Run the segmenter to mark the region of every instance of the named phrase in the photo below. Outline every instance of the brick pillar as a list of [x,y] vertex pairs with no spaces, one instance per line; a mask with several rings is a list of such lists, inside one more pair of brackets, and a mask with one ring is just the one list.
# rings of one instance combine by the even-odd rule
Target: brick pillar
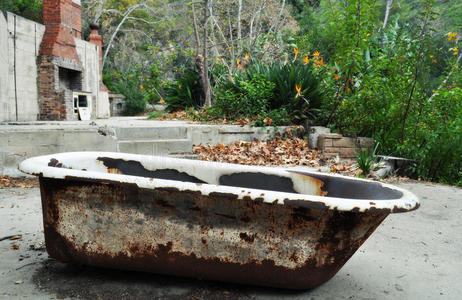
[[109,92],[109,91],[102,81],[103,76],[102,75],[103,68],[102,63],[103,53],[102,42],[102,38],[98,31],[100,27],[99,26],[98,24],[90,24],[91,33],[90,34],[88,38],[88,41],[93,44],[99,47],[99,59],[100,85],[100,90],[105,91]]
[[38,61],[38,82],[40,105],[40,109],[39,120],[65,120],[67,117],[67,112],[64,97],[64,91],[59,91],[59,82],[56,81],[59,76],[59,67],[52,62],[52,56],[39,56]]
[[[43,0],[43,17],[45,28],[45,32],[40,47],[39,55],[37,59],[38,73],[39,103],[40,113],[39,118],[42,120],[67,120],[74,119],[73,107],[72,90],[77,86],[81,86],[81,72],[83,68],[82,64],[78,56],[76,48],[75,38],[81,38],[81,10],[80,1],[76,0]],[[60,77],[61,75],[64,81],[73,80],[73,84],[61,82]]]
[[80,8],[70,0],[43,0],[43,18],[46,29],[42,41],[39,54],[42,55],[51,55],[80,64],[80,61],[77,54],[74,36],[81,36],[81,8]]

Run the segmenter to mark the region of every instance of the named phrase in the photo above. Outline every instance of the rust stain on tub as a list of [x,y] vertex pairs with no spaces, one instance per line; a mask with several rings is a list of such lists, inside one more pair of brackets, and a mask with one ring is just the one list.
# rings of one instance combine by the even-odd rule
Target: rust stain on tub
[[146,190],[122,185],[93,182],[80,182],[73,180],[61,180],[41,178],[41,187],[44,192],[43,205],[45,212],[45,231],[47,250],[51,256],[59,260],[108,267],[139,270],[263,285],[296,288],[308,288],[316,286],[332,277],[380,223],[387,214],[368,214],[304,208],[241,200],[222,195],[214,197],[187,193],[176,190]]

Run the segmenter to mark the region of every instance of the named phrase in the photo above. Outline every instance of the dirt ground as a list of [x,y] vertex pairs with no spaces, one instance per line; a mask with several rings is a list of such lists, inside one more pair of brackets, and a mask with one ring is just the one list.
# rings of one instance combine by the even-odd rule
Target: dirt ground
[[0,240],[0,299],[419,299],[462,299],[462,189],[447,186],[417,182],[397,182],[398,186],[411,190],[421,199],[421,208],[409,213],[390,215],[376,231],[338,273],[324,285],[310,291],[292,291],[197,280],[170,276],[82,267],[62,263],[49,258],[43,246],[42,220],[39,188],[18,187],[0,188],[0,239],[9,236],[17,236]]

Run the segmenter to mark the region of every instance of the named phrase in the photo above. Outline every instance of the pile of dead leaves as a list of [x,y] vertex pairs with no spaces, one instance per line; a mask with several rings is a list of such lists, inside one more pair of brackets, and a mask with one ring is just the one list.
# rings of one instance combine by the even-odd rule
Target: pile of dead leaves
[[215,146],[209,146],[200,145],[193,148],[193,152],[198,155],[200,160],[252,165],[267,166],[305,166],[317,169],[326,172],[331,172],[351,176],[357,176],[361,172],[354,162],[340,161],[336,158],[330,158],[325,156],[318,150],[309,148],[308,141],[297,137],[287,138],[285,139],[280,137],[273,140],[267,141],[261,141],[256,139],[251,142],[242,141],[233,143],[228,145],[219,144]]
[[[193,123],[221,124],[232,125],[252,125],[256,123],[259,117],[251,118],[239,118],[235,119],[219,118],[212,117],[206,110],[180,110],[175,112],[155,114],[148,119],[159,120],[186,121]],[[262,121],[267,126],[271,126],[273,122],[271,118],[267,118]]]
[[191,118],[184,109],[183,110],[174,112],[168,113],[159,114],[152,119],[161,120],[191,120]]
[[38,187],[38,179],[36,178],[11,178],[10,176],[4,175],[0,175],[0,189],[5,188],[31,188]]

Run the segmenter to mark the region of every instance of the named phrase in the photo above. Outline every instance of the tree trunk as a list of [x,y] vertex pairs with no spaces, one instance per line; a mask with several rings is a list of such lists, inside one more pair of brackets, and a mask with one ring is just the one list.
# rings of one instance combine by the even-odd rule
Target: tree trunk
[[238,28],[237,37],[238,41],[240,42],[242,38],[241,25],[242,6],[242,0],[239,0],[238,3],[238,7],[237,24]]
[[198,31],[197,19],[195,11],[194,3],[192,3],[192,4],[193,24],[195,36],[196,52],[196,56],[199,55],[200,51],[200,39]]
[[210,4],[209,0],[205,0],[204,24],[203,45],[203,71],[204,83],[205,103],[205,107],[211,107],[211,96],[210,83],[208,75],[208,67],[207,50],[208,30],[207,26],[208,24],[209,12],[209,8]]

